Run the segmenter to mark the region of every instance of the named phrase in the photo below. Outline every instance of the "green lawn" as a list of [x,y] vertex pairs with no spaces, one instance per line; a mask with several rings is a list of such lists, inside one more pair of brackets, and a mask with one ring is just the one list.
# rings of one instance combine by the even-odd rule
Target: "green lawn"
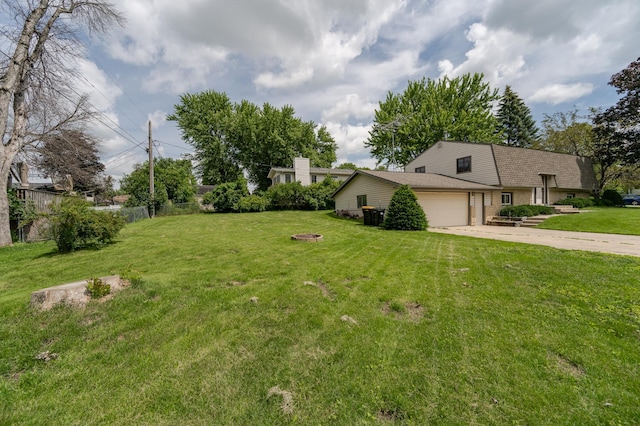
[[[209,214],[152,219],[127,226],[116,243],[102,250],[57,255],[51,242],[0,249],[0,424],[184,424],[188,425],[359,424],[554,424],[638,424],[640,411],[640,259],[437,234],[386,231],[319,212],[270,212],[238,215]],[[31,291],[57,284],[125,271],[141,273],[143,282],[120,293],[107,303],[93,302],[83,311],[61,308],[41,314],[27,309]],[[323,233],[323,243],[291,242],[291,233]],[[47,363],[34,357],[47,349],[60,357]]]
[[574,214],[551,217],[537,227],[539,228],[572,231],[603,233],[615,234],[640,235],[640,208],[632,207],[590,207],[585,209],[586,211],[579,214]]

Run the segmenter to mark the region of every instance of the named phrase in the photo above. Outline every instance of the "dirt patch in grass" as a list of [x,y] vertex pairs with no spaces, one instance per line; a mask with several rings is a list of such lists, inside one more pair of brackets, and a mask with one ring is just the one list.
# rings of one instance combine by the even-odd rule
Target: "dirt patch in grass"
[[335,295],[322,280],[318,280],[316,283],[309,281],[305,281],[303,285],[315,287],[321,290],[322,296],[334,302],[336,298]]
[[399,302],[387,301],[382,304],[381,311],[384,315],[393,315],[397,319],[406,319],[412,322],[419,322],[424,316],[425,308],[420,304],[416,302],[407,302],[403,304]]
[[578,364],[571,360],[561,354],[554,353],[549,355],[556,368],[561,372],[565,374],[575,378],[579,378],[585,376],[586,372],[584,368]]
[[378,411],[377,416],[378,421],[385,422],[392,422],[401,421],[406,418],[405,414],[399,409],[394,409],[384,408]]
[[285,390],[281,390],[279,386],[276,386],[269,389],[267,396],[267,400],[274,396],[282,396],[282,401],[281,408],[283,413],[288,415],[293,413],[294,406],[293,405],[293,396],[291,392]]

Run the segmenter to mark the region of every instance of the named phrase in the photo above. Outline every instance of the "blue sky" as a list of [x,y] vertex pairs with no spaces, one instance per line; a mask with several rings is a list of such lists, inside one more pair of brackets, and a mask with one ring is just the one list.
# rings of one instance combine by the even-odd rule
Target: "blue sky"
[[376,165],[364,146],[377,104],[389,91],[402,92],[410,79],[453,77],[469,72],[484,72],[486,81],[502,92],[507,84],[523,98],[539,122],[544,113],[611,106],[619,97],[607,83],[610,77],[640,56],[640,1],[631,0],[323,0],[112,0],[127,18],[127,27],[114,29],[111,35],[92,42],[86,60],[77,65],[84,76],[80,83],[105,122],[92,130],[103,140],[102,154],[108,173],[118,178],[146,159],[147,120],[152,119],[158,156],[177,158],[192,151],[181,139],[174,123],[164,121],[181,95],[210,89],[227,93],[233,102],[246,99],[257,104],[292,105],[300,118],[326,125],[338,144],[338,164],[347,161],[370,167]]

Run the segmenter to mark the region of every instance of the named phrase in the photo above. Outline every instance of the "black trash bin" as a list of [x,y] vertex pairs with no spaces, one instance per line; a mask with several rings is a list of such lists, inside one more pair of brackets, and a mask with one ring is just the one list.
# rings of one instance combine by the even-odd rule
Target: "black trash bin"
[[375,209],[375,207],[372,211],[372,225],[375,226],[379,226],[383,224],[384,220],[384,215],[385,209]]
[[364,225],[370,226],[373,225],[373,212],[374,208],[370,206],[363,206],[362,208],[364,221]]

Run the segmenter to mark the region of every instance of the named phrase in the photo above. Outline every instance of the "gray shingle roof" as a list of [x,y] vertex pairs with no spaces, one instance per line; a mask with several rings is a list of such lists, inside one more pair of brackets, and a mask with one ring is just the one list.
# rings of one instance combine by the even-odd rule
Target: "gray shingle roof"
[[[310,174],[326,175],[341,176],[348,176],[354,173],[354,170],[348,169],[337,169],[323,168],[311,167],[309,170]],[[285,173],[295,173],[295,168],[279,167],[272,167],[268,175],[268,178],[275,176],[276,172]]]
[[492,145],[493,152],[501,185],[505,187],[538,187],[541,183],[540,174],[554,175],[557,188],[594,190],[597,186],[592,164],[589,158],[552,152],[497,145]]
[[455,191],[496,190],[496,187],[454,178],[438,174],[428,173],[419,173],[378,171],[358,170],[337,189],[332,196],[334,196],[354,178],[357,174],[367,175],[390,183],[396,185],[408,185],[414,190],[441,190]]

